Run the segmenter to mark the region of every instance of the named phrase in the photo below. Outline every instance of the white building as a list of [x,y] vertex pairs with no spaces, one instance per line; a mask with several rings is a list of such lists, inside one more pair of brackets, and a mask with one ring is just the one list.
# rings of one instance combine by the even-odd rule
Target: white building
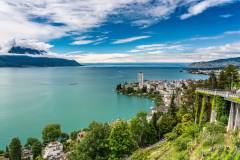
[[54,142],[49,143],[45,148],[42,155],[44,159],[51,160],[61,160],[64,155],[63,149],[63,145],[59,142],[58,141],[54,141]]
[[142,89],[143,88],[144,80],[144,76],[143,72],[139,72],[138,77],[139,88]]
[[[32,160],[33,158],[32,150],[31,149],[23,148],[22,151],[22,159],[27,159]],[[1,159],[1,158],[0,157],[0,159]]]

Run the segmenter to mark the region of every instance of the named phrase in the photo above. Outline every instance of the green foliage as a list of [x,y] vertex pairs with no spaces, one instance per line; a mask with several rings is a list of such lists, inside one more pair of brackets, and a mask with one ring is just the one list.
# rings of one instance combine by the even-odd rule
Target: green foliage
[[13,138],[10,144],[9,145],[9,155],[11,160],[21,160],[21,150],[22,148],[20,140],[17,138]]
[[225,123],[223,124],[227,124],[228,120],[229,110],[228,111],[228,106],[226,102],[226,100],[223,100],[225,99],[219,96],[216,96],[216,107],[217,107],[216,109],[217,115],[216,119],[220,122]]
[[204,146],[211,146],[219,142],[223,141],[224,137],[225,129],[224,125],[223,125],[219,123],[216,124],[212,123],[207,123],[203,131],[204,142]]
[[78,132],[76,131],[74,131],[70,133],[70,136],[71,140],[76,140],[77,138]]
[[202,100],[201,113],[200,111],[199,121],[199,125],[203,125],[202,124],[205,119],[204,115],[205,117],[206,105],[206,98],[207,97],[203,96]]
[[209,76],[209,79],[208,79],[210,87],[211,88],[213,89],[217,87],[217,78],[214,72],[211,72]]
[[39,156],[34,159],[36,160],[45,160],[40,156]]
[[61,135],[61,128],[59,124],[51,124],[49,125],[48,125],[44,128],[42,132],[42,136],[44,143],[46,143],[57,140]]
[[230,89],[234,86],[233,85],[238,83],[239,81],[239,76],[237,67],[233,65],[228,65],[230,66],[225,67],[220,73],[218,81],[219,81],[218,84],[218,88],[223,89]]
[[135,140],[141,148],[142,147],[147,146],[147,145],[155,143],[157,140],[157,134],[155,128],[154,130],[154,126],[149,123],[148,122],[146,118],[147,114],[143,112],[140,112],[134,117],[130,120],[130,124],[129,127],[132,134]]
[[200,95],[196,94],[195,101],[194,105],[195,103],[195,119],[196,123],[199,121],[197,121],[199,109],[199,96]]
[[134,153],[131,157],[131,160],[148,160],[149,158],[149,151],[148,150],[144,150],[140,149],[135,152]]
[[176,139],[178,136],[176,133],[177,132],[168,132],[170,133],[166,133],[164,136],[168,141],[172,141]]
[[179,136],[181,137],[178,137],[175,141],[174,145],[176,150],[178,151],[182,151],[187,149],[189,145],[189,143],[190,143],[192,139],[189,137],[183,136]]
[[109,137],[109,143],[111,154],[111,158],[116,159],[120,159],[125,157],[131,154],[137,147],[137,145],[130,131],[129,130],[128,125],[125,121],[121,120],[119,120],[115,122],[112,127],[111,130]]
[[232,140],[234,145],[237,150],[240,150],[240,134],[239,130],[236,130],[232,135]]
[[175,94],[173,93],[171,97],[171,100],[170,105],[168,109],[168,115],[169,113],[172,117],[176,117],[177,109],[175,102]]
[[161,137],[162,136],[167,133],[173,131],[171,130],[175,127],[176,123],[176,120],[171,116],[167,114],[163,114],[159,119],[158,122],[157,122],[160,133]]
[[177,157],[177,160],[188,160],[189,159],[188,156],[187,152],[183,151],[179,153]]
[[87,159],[98,160],[103,160],[108,159],[110,154],[109,143],[109,139],[108,139],[110,132],[110,126],[107,124],[103,124],[95,122],[92,122],[89,126],[87,133],[83,140],[80,143],[76,144],[74,151],[71,153],[70,158],[72,160],[84,159],[89,160]]
[[34,159],[41,155],[42,149],[42,145],[40,141],[37,141],[32,144],[32,149],[33,157]]
[[37,138],[29,137],[27,140],[27,144],[26,142],[25,146],[31,146],[35,143],[39,141]]

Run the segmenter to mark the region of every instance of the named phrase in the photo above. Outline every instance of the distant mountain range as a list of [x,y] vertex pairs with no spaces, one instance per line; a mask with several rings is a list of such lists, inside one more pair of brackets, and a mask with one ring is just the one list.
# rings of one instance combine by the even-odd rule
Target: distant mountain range
[[20,54],[27,54],[38,55],[42,55],[47,53],[47,52],[43,50],[39,50],[35,49],[22,47],[18,46],[13,46],[13,48],[12,46],[8,52],[9,53],[17,54],[15,53]]
[[188,65],[188,68],[193,69],[216,69],[225,67],[231,64],[236,66],[239,67],[240,67],[240,57],[238,57],[236,58],[221,59],[210,61],[206,61],[200,62],[190,63],[192,64]]
[[22,47],[18,46],[13,46],[9,49],[8,54],[6,54],[0,55],[0,67],[51,67],[70,66],[81,66],[81,64],[80,64],[74,60],[72,60],[61,58],[55,58],[49,57],[47,56],[47,52],[43,50],[39,50],[35,49]]

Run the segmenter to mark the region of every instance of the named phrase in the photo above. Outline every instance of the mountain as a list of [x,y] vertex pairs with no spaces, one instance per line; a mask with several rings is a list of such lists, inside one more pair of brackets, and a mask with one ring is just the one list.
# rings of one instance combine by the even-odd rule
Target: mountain
[[43,50],[39,50],[30,48],[28,48],[14,45],[9,49],[8,54],[6,54],[0,55],[0,67],[52,67],[71,66],[80,66],[82,65],[77,62],[78,61],[72,60],[61,58],[55,58],[49,57],[47,56],[47,52]]
[[206,61],[200,62],[190,63],[192,64],[188,65],[188,68],[193,69],[216,69],[225,67],[231,64],[236,66],[239,67],[240,67],[240,57],[238,57],[236,58],[221,59],[210,61]]
[[18,46],[13,46],[13,48],[12,46],[8,52],[8,53],[17,54],[15,53],[20,54],[27,54],[38,55],[42,55],[47,53],[47,52],[43,50],[39,50],[35,49],[22,47]]
[[60,58],[39,57],[34,57],[23,55],[0,55],[0,67],[52,67],[71,66],[80,66],[82,65],[73,60],[71,60]]

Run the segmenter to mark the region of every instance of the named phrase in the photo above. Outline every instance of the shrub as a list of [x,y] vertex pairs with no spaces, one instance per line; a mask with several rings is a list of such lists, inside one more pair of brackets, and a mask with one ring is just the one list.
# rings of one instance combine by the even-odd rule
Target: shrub
[[177,134],[174,132],[170,132],[164,135],[164,137],[169,141],[175,140],[177,138]]
[[149,151],[145,151],[141,149],[138,150],[131,156],[131,160],[146,160],[150,158],[148,158],[149,154]]
[[177,155],[177,160],[188,160],[187,153],[185,152],[180,152],[178,156]]
[[177,138],[174,144],[176,150],[178,151],[182,151],[187,149],[189,145],[190,141],[191,143],[191,138],[189,137],[185,137],[181,136]]

